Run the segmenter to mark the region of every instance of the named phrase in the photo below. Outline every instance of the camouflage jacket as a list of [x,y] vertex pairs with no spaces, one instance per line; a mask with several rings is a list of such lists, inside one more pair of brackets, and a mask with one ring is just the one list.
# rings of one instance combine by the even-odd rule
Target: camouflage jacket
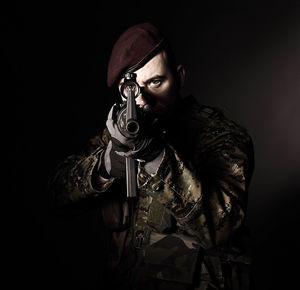
[[[101,197],[100,210],[105,226],[111,230],[111,252],[109,263],[111,268],[118,268],[130,247],[139,249],[143,258],[139,266],[155,278],[189,284],[195,282],[195,272],[198,277],[198,289],[204,289],[210,285],[218,289],[238,282],[232,281],[234,264],[247,264],[248,261],[243,254],[239,241],[244,232],[249,183],[253,172],[253,144],[246,130],[235,122],[226,118],[222,112],[214,108],[198,104],[192,96],[183,101],[180,112],[166,131],[164,138],[166,143],[163,159],[156,173],[150,176],[144,168],[142,163],[138,164],[138,201],[134,208],[134,219],[131,227],[126,227],[128,212],[128,205],[124,197],[126,189],[124,184],[113,178],[106,180],[96,177],[95,170],[99,155],[105,148],[110,140],[106,131],[91,139],[87,148],[81,155],[71,155],[60,165],[51,183],[56,202],[59,206],[88,198]],[[226,277],[224,266],[228,267],[229,261],[231,270],[230,278]],[[242,289],[233,285],[231,289]],[[163,269],[158,265],[163,264]]]

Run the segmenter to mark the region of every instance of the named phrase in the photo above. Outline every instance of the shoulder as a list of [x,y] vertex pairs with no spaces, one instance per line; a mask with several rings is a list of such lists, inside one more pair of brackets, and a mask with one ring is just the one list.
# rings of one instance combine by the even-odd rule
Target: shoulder
[[197,127],[198,134],[202,144],[206,144],[218,141],[218,143],[224,140],[232,139],[237,144],[243,145],[252,146],[252,141],[251,137],[246,128],[242,126],[239,122],[231,118],[220,108],[199,103],[193,96],[187,97],[184,101],[187,109],[185,114],[192,124],[193,127]]
[[224,132],[229,133],[239,133],[248,134],[246,128],[241,125],[238,121],[234,120],[227,115],[222,109],[215,106],[211,106],[204,104],[199,103],[194,97],[190,96],[183,101],[187,104],[186,105],[189,118],[203,125],[207,129],[212,131],[212,133],[217,134]]
[[103,130],[103,131],[89,139],[87,144],[86,145],[83,150],[82,155],[87,156],[91,155],[89,154],[94,154],[96,153],[104,147],[106,147],[110,139],[108,131],[106,127]]

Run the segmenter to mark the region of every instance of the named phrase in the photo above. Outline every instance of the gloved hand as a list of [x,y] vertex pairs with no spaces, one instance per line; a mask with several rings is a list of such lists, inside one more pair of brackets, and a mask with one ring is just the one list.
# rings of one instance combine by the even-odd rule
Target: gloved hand
[[117,122],[118,106],[114,104],[108,115],[106,125],[111,138],[111,139],[106,150],[104,158],[106,170],[109,175],[121,178],[125,176],[125,157],[132,158],[141,161],[148,162],[156,158],[162,151],[164,147],[164,143],[160,137],[161,133],[159,129],[158,120],[149,115],[150,113],[142,112],[142,120],[140,133],[135,136],[125,135],[119,129]]
[[110,178],[108,177],[125,178],[126,176],[126,162],[125,157],[123,157],[115,153],[116,150],[122,150],[118,147],[114,146],[115,144],[111,141],[110,141],[103,155],[102,154],[101,167],[102,167],[100,173],[103,177]]

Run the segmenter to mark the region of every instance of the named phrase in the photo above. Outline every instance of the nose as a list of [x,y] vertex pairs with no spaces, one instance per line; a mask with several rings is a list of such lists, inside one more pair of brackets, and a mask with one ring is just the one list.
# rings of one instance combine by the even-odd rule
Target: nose
[[140,87],[141,89],[140,93],[136,99],[136,103],[140,108],[144,108],[147,105],[154,106],[155,98],[155,96],[150,93],[145,87]]
[[143,108],[147,103],[147,101],[142,92],[136,99],[136,103],[139,107]]

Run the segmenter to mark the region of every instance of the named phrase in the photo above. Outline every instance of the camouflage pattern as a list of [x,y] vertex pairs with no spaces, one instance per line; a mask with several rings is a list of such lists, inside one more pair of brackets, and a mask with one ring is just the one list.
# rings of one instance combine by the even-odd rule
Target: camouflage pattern
[[[159,289],[157,282],[170,283],[172,289],[176,289],[174,285],[181,285],[178,289],[186,289],[189,285],[193,285],[191,289],[248,289],[248,267],[250,260],[245,254],[240,241],[244,235],[249,183],[253,172],[253,144],[246,130],[233,121],[225,117],[222,112],[214,108],[198,104],[193,97],[185,99],[180,112],[164,135],[166,145],[163,158],[156,174],[148,175],[141,162],[138,166],[138,200],[135,205],[133,226],[120,232],[119,226],[124,224],[128,215],[128,206],[124,198],[125,188],[120,187],[113,178],[107,180],[96,175],[94,170],[100,153],[104,150],[109,140],[106,129],[102,136],[97,136],[91,140],[87,149],[82,155],[71,155],[60,166],[52,181],[54,198],[59,206],[89,197],[112,195],[109,199],[102,198],[101,211],[105,225],[112,230],[112,249],[109,264],[112,269],[118,269],[118,273],[131,273],[136,288],[151,289],[150,285],[157,285],[152,289]],[[124,263],[124,260],[136,261],[131,263]]]

